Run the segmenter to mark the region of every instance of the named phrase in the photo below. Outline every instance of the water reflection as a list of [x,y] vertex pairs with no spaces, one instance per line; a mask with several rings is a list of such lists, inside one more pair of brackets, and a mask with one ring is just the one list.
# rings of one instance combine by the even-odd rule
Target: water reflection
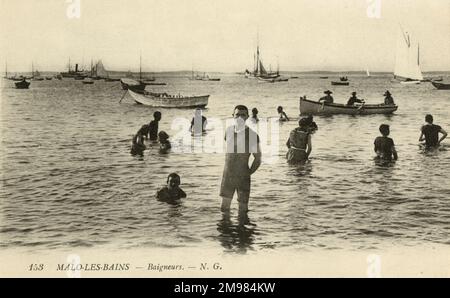
[[217,225],[217,230],[219,233],[218,239],[221,244],[225,249],[226,251],[231,252],[245,254],[249,250],[253,250],[253,247],[255,238],[255,234],[257,226],[251,223],[249,218],[247,214],[238,216],[238,223],[236,224],[232,222],[229,212],[223,212],[222,216]]

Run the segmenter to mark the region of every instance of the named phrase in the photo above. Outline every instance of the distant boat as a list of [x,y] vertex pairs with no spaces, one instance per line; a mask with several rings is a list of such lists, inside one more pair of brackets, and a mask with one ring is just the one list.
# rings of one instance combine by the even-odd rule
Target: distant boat
[[332,80],[331,85],[344,86],[349,86],[350,82],[346,81],[333,81]]
[[55,76],[56,79],[61,80],[62,80],[62,75],[59,74]]
[[302,98],[300,98],[300,115],[333,115],[338,114],[359,115],[382,114],[390,114],[394,112],[399,108],[395,105],[388,105],[380,104],[376,105],[370,104],[366,104],[358,106],[349,106],[344,104],[328,103],[323,103],[312,101]]
[[52,80],[54,78],[50,77],[45,77],[45,80]]
[[146,85],[155,86],[163,86],[167,85],[167,83],[161,82],[149,82],[151,83],[146,83]]
[[78,68],[78,64],[75,64],[75,70],[72,70],[71,68],[71,64],[70,59],[69,57],[68,70],[67,72],[62,72],[60,73],[62,77],[67,78],[78,78],[82,77],[83,79],[89,75],[84,71]]
[[132,98],[134,99],[136,103],[152,107],[177,108],[192,108],[197,107],[201,108],[205,107],[208,103],[209,95],[199,96],[179,96],[169,95],[166,93],[156,93],[144,91],[137,92],[130,89],[128,91]]
[[418,42],[407,32],[400,28],[399,35],[397,41],[397,45],[394,74],[394,78],[401,81],[399,83],[406,85],[419,84],[424,79],[420,67],[420,46]]
[[258,81],[263,82],[271,83],[282,82],[286,82],[290,79],[286,78],[280,78],[282,77],[274,78],[265,78],[257,77]]
[[247,68],[245,71],[245,77],[248,78],[259,78],[272,79],[280,77],[279,70],[276,72],[267,71],[264,66],[261,58],[259,46],[259,35],[258,37],[257,48],[256,53],[254,56],[254,67],[252,72],[250,72]]
[[300,77],[296,76],[291,76],[290,79],[298,79]]
[[39,71],[38,70],[34,71],[34,67],[32,63],[32,80],[35,81],[43,81],[44,79],[41,75]]
[[119,78],[113,78],[107,77],[109,78],[105,78],[105,81],[108,82],[114,82],[122,80]]
[[94,80],[91,78],[87,78],[83,80],[82,83],[85,84],[94,84]]
[[318,78],[322,79],[328,79],[330,77],[326,76],[322,76]]
[[17,89],[28,89],[31,83],[27,81],[24,79],[23,78],[20,82],[16,82],[15,85]]
[[437,81],[431,81],[431,84],[436,88],[440,90],[450,90],[450,84],[435,82]]
[[192,69],[192,74],[190,78],[188,79],[192,80],[207,81],[218,81],[222,80],[219,78],[215,78],[211,77],[205,73],[203,73],[203,76],[198,75],[198,74],[194,76],[194,72]]
[[138,81],[132,79],[126,78],[122,78],[121,80],[120,78],[121,85],[123,90],[129,90],[130,88],[134,90],[145,90],[146,84],[144,84]]
[[340,81],[343,82],[347,82],[348,81],[348,77],[340,77]]

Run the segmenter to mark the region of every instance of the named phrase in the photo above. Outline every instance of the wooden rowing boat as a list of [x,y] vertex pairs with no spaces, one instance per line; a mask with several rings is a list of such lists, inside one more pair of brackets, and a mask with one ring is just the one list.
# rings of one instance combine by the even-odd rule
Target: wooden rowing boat
[[394,112],[398,109],[398,105],[389,105],[379,104],[377,105],[365,104],[357,106],[349,106],[344,104],[328,103],[321,103],[300,98],[300,115],[331,115],[338,114],[359,115],[382,114],[390,114]]
[[450,90],[450,84],[443,83],[439,83],[434,81],[431,81],[432,85],[436,88],[440,90]]
[[144,105],[153,107],[176,108],[192,108],[197,107],[204,108],[208,103],[209,95],[197,96],[179,96],[170,95],[166,93],[158,93],[143,91],[138,91],[130,89],[128,91],[131,96],[135,101],[136,103]]

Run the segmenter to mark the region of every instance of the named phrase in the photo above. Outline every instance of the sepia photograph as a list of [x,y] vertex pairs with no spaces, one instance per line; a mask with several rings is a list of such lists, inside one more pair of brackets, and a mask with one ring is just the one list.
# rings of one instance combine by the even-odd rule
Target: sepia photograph
[[[136,0],[0,0],[0,183],[0,277],[136,277],[165,278],[450,277],[450,137],[450,0]],[[171,290],[176,293],[196,292],[196,288],[183,283]],[[240,289],[226,285],[223,291]]]

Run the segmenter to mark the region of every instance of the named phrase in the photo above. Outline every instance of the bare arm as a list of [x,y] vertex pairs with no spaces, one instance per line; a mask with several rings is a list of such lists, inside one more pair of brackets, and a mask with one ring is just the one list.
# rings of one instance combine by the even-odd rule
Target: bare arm
[[287,120],[290,121],[290,120],[286,113],[284,111],[283,113],[284,115]]
[[262,162],[262,155],[259,143],[258,142],[257,149],[257,153],[253,153],[253,155],[254,159],[250,168],[250,175],[251,175],[257,171],[260,166]]
[[306,152],[308,159],[312,150],[312,147],[311,136],[309,133],[308,137],[307,152]]
[[398,158],[398,156],[395,146],[392,147],[392,151],[394,159],[395,160],[399,159]]
[[422,133],[424,132],[422,132],[419,139],[419,142],[421,142],[425,140],[425,135]]
[[440,131],[441,135],[442,133],[443,135],[440,139],[438,143],[440,144],[447,136],[448,135],[446,131],[442,129]]
[[286,143],[287,148],[291,148],[290,139],[289,137]]

